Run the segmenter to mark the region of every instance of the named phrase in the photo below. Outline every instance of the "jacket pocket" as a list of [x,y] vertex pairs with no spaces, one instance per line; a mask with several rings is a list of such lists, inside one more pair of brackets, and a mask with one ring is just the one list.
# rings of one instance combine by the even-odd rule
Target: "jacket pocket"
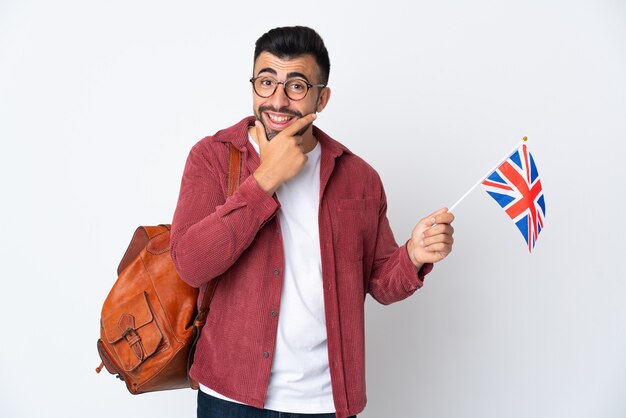
[[338,265],[345,261],[352,261],[361,260],[373,256],[376,238],[376,233],[378,225],[378,221],[379,203],[378,199],[334,199],[329,201],[331,211],[333,234],[333,239]]

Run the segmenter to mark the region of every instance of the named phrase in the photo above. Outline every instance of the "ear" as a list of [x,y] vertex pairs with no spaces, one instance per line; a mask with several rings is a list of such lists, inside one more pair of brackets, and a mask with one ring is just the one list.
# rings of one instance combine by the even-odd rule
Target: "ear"
[[324,87],[326,88],[321,89],[321,91],[317,101],[316,112],[321,112],[326,106],[330,98],[331,94],[331,89],[328,87]]

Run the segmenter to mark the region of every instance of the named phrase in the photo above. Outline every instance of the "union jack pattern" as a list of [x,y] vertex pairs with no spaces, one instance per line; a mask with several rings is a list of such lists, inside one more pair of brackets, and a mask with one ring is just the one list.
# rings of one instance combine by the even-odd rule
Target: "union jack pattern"
[[528,150],[526,144],[522,144],[519,148],[510,155],[501,165],[482,181],[482,186],[491,197],[498,203],[520,230],[526,242],[530,253],[534,247],[537,239],[544,226],[546,210],[544,196],[536,165],[532,156]]

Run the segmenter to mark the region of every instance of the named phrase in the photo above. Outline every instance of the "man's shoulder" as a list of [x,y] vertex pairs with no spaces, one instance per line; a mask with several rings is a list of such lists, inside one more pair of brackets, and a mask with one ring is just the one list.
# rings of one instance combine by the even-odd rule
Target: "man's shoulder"
[[194,148],[207,148],[211,149],[217,147],[222,147],[218,144],[231,143],[238,148],[242,148],[248,140],[248,128],[254,124],[254,117],[245,117],[244,119],[229,127],[220,130],[211,135],[209,135],[203,138],[194,145]]
[[321,130],[316,128],[314,132],[318,140],[322,146],[327,148],[329,153],[337,158],[337,163],[340,165],[363,174],[369,174],[378,176],[376,170],[363,158],[353,152],[341,142],[331,137]]
[[202,156],[204,159],[211,160],[222,153],[220,151],[226,148],[230,143],[240,150],[244,148],[248,140],[248,127],[255,122],[253,117],[246,117],[239,122],[229,127],[220,130],[197,141],[191,148],[190,155]]
[[201,139],[194,144],[189,152],[187,160],[187,164],[191,166],[196,166],[203,170],[209,169],[218,172],[224,172],[228,169],[229,157],[229,144],[233,144],[237,148],[241,150],[245,147],[248,140],[247,127],[250,122],[250,118],[245,118],[234,125],[216,132]]
[[356,169],[357,168],[364,171],[369,172],[376,172],[376,170],[362,157],[350,151],[343,153],[341,161],[343,163],[354,165]]

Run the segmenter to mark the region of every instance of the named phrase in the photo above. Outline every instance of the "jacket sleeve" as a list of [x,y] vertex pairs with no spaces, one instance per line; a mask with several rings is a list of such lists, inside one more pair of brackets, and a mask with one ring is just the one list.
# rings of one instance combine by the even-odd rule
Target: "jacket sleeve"
[[419,288],[423,285],[424,277],[433,269],[433,264],[429,263],[425,264],[418,270],[410,260],[407,249],[407,245],[398,246],[394,237],[386,215],[387,205],[385,193],[381,185],[381,203],[378,220],[378,228],[372,271],[369,282],[369,293],[379,302],[386,305],[402,300],[413,294]]
[[220,173],[217,164],[211,164],[210,159],[217,159],[215,155],[203,155],[201,143],[197,143],[189,154],[184,171],[177,205],[172,223],[171,242],[171,255],[175,266],[182,279],[192,286],[199,287],[223,273],[233,264],[251,243],[262,226],[275,215],[279,207],[278,202],[262,190],[252,175],[243,180],[234,194],[227,199],[225,195],[227,173]]

